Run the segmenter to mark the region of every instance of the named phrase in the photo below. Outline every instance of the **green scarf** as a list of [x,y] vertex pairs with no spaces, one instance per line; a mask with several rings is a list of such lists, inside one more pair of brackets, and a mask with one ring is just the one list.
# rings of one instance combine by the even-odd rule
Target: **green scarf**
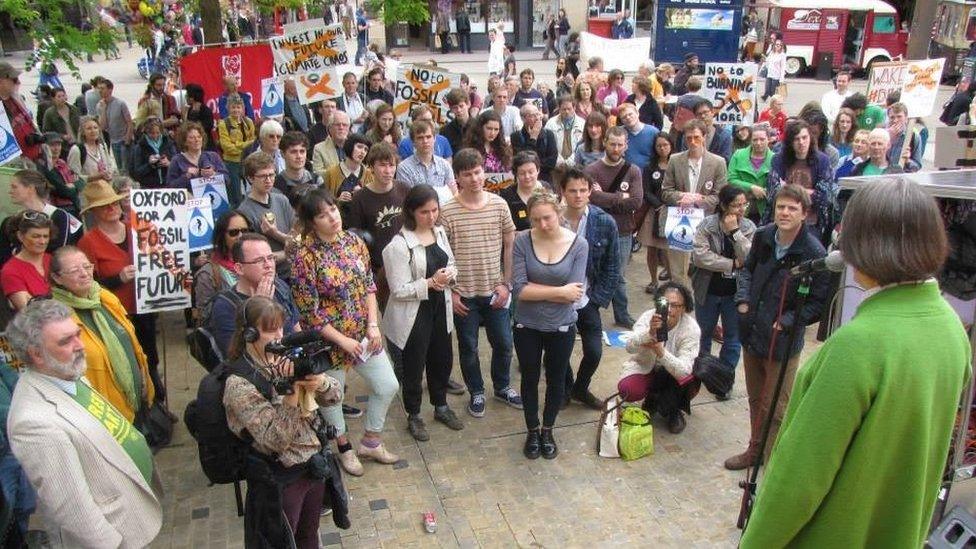
[[142,399],[141,377],[136,375],[138,364],[131,364],[130,355],[126,351],[111,323],[117,322],[106,310],[102,305],[100,297],[102,289],[98,283],[93,281],[88,296],[80,297],[58,286],[53,286],[52,293],[54,298],[74,309],[90,310],[100,339],[106,349],[113,377],[116,383],[122,391],[131,409],[139,411]]

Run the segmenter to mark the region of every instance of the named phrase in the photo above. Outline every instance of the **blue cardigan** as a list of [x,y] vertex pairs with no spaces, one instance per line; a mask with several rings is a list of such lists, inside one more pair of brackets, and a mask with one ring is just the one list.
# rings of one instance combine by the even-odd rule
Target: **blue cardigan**
[[643,171],[648,165],[651,159],[654,140],[659,132],[657,128],[651,125],[645,124],[643,128],[638,134],[633,134],[628,129],[628,145],[625,154],[625,159],[638,167]]

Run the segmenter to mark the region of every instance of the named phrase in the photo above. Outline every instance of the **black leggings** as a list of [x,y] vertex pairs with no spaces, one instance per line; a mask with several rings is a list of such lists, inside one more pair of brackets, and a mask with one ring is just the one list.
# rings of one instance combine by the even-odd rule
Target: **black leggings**
[[149,374],[155,390],[156,399],[160,401],[166,401],[166,388],[160,375],[158,369],[159,360],[158,355],[156,335],[157,313],[145,313],[143,314],[130,314],[129,318],[133,325],[136,337],[147,358]]
[[547,383],[543,416],[543,427],[551,428],[554,424],[564,397],[565,376],[569,366],[569,361],[575,340],[575,327],[570,325],[566,331],[545,332],[517,325],[513,330],[514,346],[518,357],[521,373],[521,388],[523,403],[523,410],[527,428],[531,430],[539,427],[538,409],[539,405],[538,389],[542,369],[544,366]]
[[453,365],[453,346],[446,322],[446,304],[442,296],[431,291],[431,298],[421,303],[411,331],[401,355],[403,370],[402,388],[404,407],[409,416],[419,414],[422,401],[422,385],[424,373],[426,372],[429,397],[433,406],[447,405],[446,394],[447,385]]

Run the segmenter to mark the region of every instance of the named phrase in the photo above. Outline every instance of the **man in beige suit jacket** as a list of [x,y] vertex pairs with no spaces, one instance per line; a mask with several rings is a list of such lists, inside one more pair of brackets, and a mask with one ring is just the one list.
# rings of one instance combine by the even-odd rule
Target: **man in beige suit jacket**
[[[713,213],[718,203],[718,191],[727,184],[727,170],[725,161],[722,157],[709,152],[705,149],[705,136],[708,130],[700,120],[691,120],[684,127],[683,132],[687,150],[671,156],[666,170],[662,187],[662,200],[668,206],[676,206],[702,208],[707,216]],[[680,283],[690,290],[689,266],[691,253],[668,248],[667,252],[672,280]],[[667,213],[667,209],[663,207],[659,226],[664,227]]]
[[79,338],[80,331],[66,305],[53,300],[32,302],[12,320],[6,332],[12,346],[27,367],[15,389],[8,418],[8,431],[11,447],[37,493],[38,508],[53,547],[116,548],[140,548],[148,546],[159,532],[162,521],[161,505],[148,479],[156,480],[151,454],[142,437],[111,405],[91,389],[82,376],[86,368],[84,348]]

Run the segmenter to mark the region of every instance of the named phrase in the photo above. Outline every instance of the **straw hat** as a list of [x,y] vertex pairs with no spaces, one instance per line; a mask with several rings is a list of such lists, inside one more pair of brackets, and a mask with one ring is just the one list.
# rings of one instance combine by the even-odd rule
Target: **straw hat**
[[119,201],[127,199],[127,194],[117,194],[109,182],[102,180],[94,180],[87,183],[82,192],[82,197],[84,206],[81,211],[81,214],[93,208],[112,204]]

